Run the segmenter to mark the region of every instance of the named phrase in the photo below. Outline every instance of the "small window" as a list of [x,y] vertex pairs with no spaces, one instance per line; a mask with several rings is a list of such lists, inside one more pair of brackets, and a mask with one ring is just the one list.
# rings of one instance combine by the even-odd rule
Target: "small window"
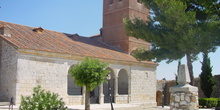
[[149,75],[146,71],[146,78],[150,77],[149,76]]
[[123,0],[118,0],[120,2]]
[[108,3],[113,4],[113,0],[109,0],[111,1]]

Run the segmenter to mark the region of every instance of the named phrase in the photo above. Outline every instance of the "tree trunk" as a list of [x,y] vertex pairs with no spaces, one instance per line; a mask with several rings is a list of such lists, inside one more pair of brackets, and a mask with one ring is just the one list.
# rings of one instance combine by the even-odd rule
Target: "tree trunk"
[[190,59],[192,59],[190,55],[191,54],[186,54],[187,62],[187,64],[189,72],[191,82],[190,83],[192,86],[194,84],[194,80],[193,69],[192,60]]
[[90,110],[90,86],[86,86],[86,90],[85,101],[85,110]]

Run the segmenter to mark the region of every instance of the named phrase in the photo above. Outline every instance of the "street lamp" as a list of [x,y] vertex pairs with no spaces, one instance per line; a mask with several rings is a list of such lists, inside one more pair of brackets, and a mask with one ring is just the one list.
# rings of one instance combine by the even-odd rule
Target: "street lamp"
[[162,91],[163,89],[162,96],[162,108],[164,108],[165,103],[164,105],[165,100],[164,102],[165,89],[166,79],[164,78],[161,80],[163,81],[162,86]]
[[111,75],[109,73],[107,76],[108,83],[109,95],[110,97],[108,98],[110,98],[111,110],[114,110],[112,102],[111,89],[110,83],[111,77]]

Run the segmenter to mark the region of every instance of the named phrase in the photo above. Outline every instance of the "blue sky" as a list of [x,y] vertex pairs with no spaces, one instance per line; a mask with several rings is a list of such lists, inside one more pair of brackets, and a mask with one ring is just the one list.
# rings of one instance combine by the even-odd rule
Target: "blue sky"
[[19,24],[36,27],[42,26],[43,28],[56,31],[70,33],[77,33],[81,35],[87,36],[99,33],[99,30],[102,26],[102,0],[47,0],[0,0],[0,20],[1,20],[14,23]]
[[[50,0],[0,0],[0,20],[13,23],[20,24],[28,26],[37,27],[41,26],[45,29],[61,32],[73,34],[77,33],[83,36],[89,36],[94,35],[99,33],[99,30],[102,26],[102,10],[103,0]],[[166,64],[165,62],[161,62],[157,69],[157,79],[161,79],[165,77],[168,80],[174,79],[175,75],[174,74],[177,70],[177,61],[170,64]],[[220,49],[218,51],[209,55],[211,58],[211,63],[213,67],[213,75],[220,74],[220,67],[219,63],[220,59]],[[201,65],[200,61],[202,61],[202,55],[199,55],[199,60],[193,63],[194,69],[194,76],[197,77],[201,72]],[[184,57],[181,62],[186,65],[186,59]]]

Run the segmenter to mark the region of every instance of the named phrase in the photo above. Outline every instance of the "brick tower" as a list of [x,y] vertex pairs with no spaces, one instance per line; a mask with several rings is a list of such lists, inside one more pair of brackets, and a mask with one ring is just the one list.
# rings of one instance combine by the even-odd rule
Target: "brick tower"
[[129,54],[133,51],[140,47],[143,47],[147,49],[150,49],[150,44],[142,40],[127,36],[125,32],[123,21],[123,18],[131,18],[131,19],[135,17],[140,18],[146,20],[148,19],[148,9],[144,7],[144,4],[139,1],[141,0],[103,0],[103,28],[101,29],[101,33],[102,39],[103,41],[120,49],[128,53]]

